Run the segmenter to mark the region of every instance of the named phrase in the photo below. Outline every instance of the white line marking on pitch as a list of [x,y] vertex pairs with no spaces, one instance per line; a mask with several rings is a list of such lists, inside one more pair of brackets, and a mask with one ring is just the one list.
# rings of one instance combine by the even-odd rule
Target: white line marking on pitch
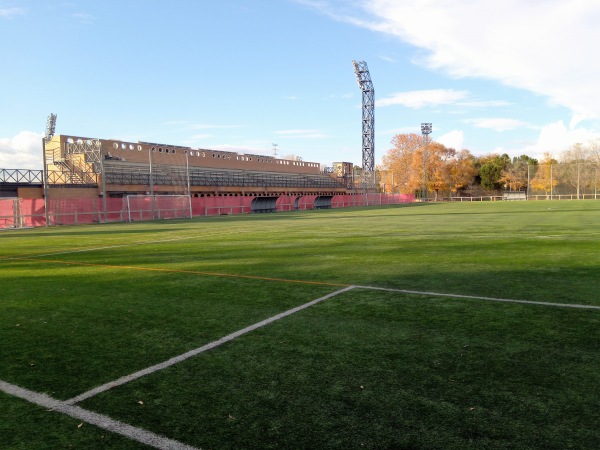
[[550,302],[536,301],[509,299],[495,298],[491,297],[457,294],[453,294],[432,292],[408,290],[370,286],[364,286],[356,285],[355,288],[362,289],[375,290],[408,294],[417,295],[444,297],[463,299],[471,299],[488,301],[536,305],[570,308],[600,310],[600,306],[593,305],[577,304],[554,303]]
[[72,405],[92,397],[98,394],[127,383],[134,380],[161,370],[219,346],[236,338],[307,308],[355,288],[355,286],[350,286],[281,313],[230,334],[203,346],[174,357],[161,363],[146,368],[136,372],[92,389],[77,396],[65,401],[65,404]]
[[30,258],[36,258],[49,256],[79,253],[110,249],[132,246],[139,245],[146,245],[185,240],[189,239],[202,238],[212,236],[217,236],[252,232],[257,230],[237,230],[229,232],[213,233],[208,233],[197,235],[179,237],[150,241],[130,242],[101,247],[75,249],[44,254],[24,255],[13,257],[0,258],[0,261],[7,261],[14,260],[25,257]]
[[75,406],[69,405],[63,402],[50,397],[45,394],[34,392],[0,380],[0,390],[7,394],[26,400],[37,405],[51,410],[56,411],[114,433],[122,435],[128,438],[162,450],[197,450],[196,448],[142,429],[118,421],[106,416]]

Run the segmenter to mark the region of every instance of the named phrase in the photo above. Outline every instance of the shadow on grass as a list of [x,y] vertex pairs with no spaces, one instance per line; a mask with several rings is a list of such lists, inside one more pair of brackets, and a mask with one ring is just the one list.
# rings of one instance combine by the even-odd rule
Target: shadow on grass
[[9,277],[4,269],[0,279],[4,299],[0,306],[0,379],[58,398],[65,399],[98,385],[166,360],[294,307],[313,300],[337,289],[325,286],[298,286],[258,280],[230,279],[173,273],[140,272],[125,270],[68,266],[47,270],[38,266],[26,264],[12,267],[14,275]]
[[[311,308],[184,363],[85,402],[83,406],[203,448],[508,448],[587,448],[598,439],[597,391],[600,369],[596,332],[600,323],[600,312],[448,299],[361,290],[355,290]],[[112,268],[38,264],[30,260],[8,263],[0,274],[3,300],[0,304],[0,379],[62,399],[164,360],[333,291],[338,288],[255,280],[233,279],[186,273],[161,273]],[[314,263],[300,267],[276,265],[236,264],[241,255],[211,255],[214,262],[224,259],[226,266],[241,273],[279,275],[295,273],[297,278],[361,280],[366,284],[422,290],[476,294],[478,290],[537,296],[553,292],[594,301],[600,287],[591,267],[572,266],[568,272],[541,277],[533,271],[451,273],[437,270],[371,273],[362,266],[329,273]],[[139,256],[124,253],[117,258],[120,264],[140,264]]]
[[489,304],[474,309],[469,301],[443,302],[425,297],[417,302],[398,294],[351,291],[290,318],[172,368],[88,400],[82,405],[202,448],[378,448],[445,449],[517,448],[593,448],[600,437],[597,408],[600,365],[596,341],[589,339],[598,327],[599,315],[552,309],[536,310],[524,305]]

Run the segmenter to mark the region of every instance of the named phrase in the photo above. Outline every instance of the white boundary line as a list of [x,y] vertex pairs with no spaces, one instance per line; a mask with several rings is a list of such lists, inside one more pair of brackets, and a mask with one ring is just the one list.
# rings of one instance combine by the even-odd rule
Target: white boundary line
[[65,404],[73,405],[106,391],[134,380],[153,373],[171,366],[219,346],[236,338],[323,301],[353,289],[362,289],[388,292],[461,299],[468,299],[498,302],[570,308],[600,310],[600,306],[577,304],[569,304],[521,300],[454,294],[385,288],[370,286],[352,285],[307,303],[291,309],[223,337],[217,340],[169,359],[163,362],[122,377],[104,384],[65,401]]
[[281,313],[230,334],[210,343],[177,356],[158,364],[146,368],[139,371],[104,384],[63,402],[68,405],[73,405],[101,393],[134,380],[166,368],[221,345],[243,335],[314,305],[355,288],[355,286],[349,286],[304,304]]
[[77,406],[72,406],[41,393],[34,392],[0,380],[0,391],[12,396],[20,398],[53,411],[56,411],[114,433],[119,434],[131,439],[162,450],[197,450],[196,448],[142,429],[114,420],[107,416],[90,411]]
[[498,302],[515,303],[519,304],[538,305],[558,307],[569,308],[585,309],[600,310],[600,306],[581,304],[556,303],[539,301],[535,301],[497,298],[492,297],[478,296],[459,294],[453,294],[433,292],[408,290],[370,286],[366,286],[356,285],[355,288],[362,289],[383,291],[416,295],[443,297],[462,299],[468,299]]
[[194,447],[118,421],[107,416],[90,411],[74,405],[76,403],[128,382],[163,369],[221,345],[238,337],[326,300],[355,288],[354,286],[349,286],[304,304],[281,313],[223,337],[218,340],[170,359],[162,363],[155,365],[105,384],[66,401],[57,400],[42,393],[34,392],[0,380],[0,391],[54,411],[59,412],[137,441],[162,450],[199,450]]
[[151,241],[147,241],[129,242],[100,247],[86,248],[80,248],[71,250],[61,251],[44,254],[23,255],[8,257],[0,257],[0,261],[8,261],[17,260],[21,258],[35,258],[51,256],[95,251],[111,249],[131,246],[156,244],[160,243],[186,240],[190,239],[203,238],[209,236],[217,236],[235,234],[253,232],[257,230],[236,230],[236,231],[216,233],[207,233],[195,235],[190,235],[166,239],[162,239]]
[[35,404],[64,414],[153,447],[163,450],[197,450],[196,448],[136,427],[123,423],[106,416],[73,405],[118,386],[166,368],[217,347],[236,338],[345,292],[355,289],[360,289],[420,295],[524,304],[600,310],[600,306],[576,304],[567,304],[476,296],[386,288],[368,286],[352,285],[276,315],[230,334],[210,343],[172,358],[168,360],[97,387],[65,401],[56,400],[44,394],[28,390],[0,380],[0,391],[28,401]]

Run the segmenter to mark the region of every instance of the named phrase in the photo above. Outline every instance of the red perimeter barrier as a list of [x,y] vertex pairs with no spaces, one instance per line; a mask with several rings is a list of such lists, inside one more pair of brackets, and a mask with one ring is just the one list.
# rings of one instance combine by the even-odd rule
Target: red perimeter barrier
[[211,215],[222,215],[243,214],[251,212],[251,204],[253,197],[247,197],[241,196],[235,197],[226,196],[222,197],[197,197],[192,198],[192,216]]
[[98,204],[97,199],[67,199],[63,200],[48,200],[48,215],[50,224],[57,225],[68,225],[89,224],[101,221],[100,216],[102,209]]
[[0,228],[14,228],[18,226],[18,212],[19,206],[15,203],[19,201],[19,200],[15,198],[6,198],[4,199],[0,199]]
[[[48,213],[49,225],[70,225],[112,222],[123,222],[129,220],[129,212],[124,205],[125,199],[119,198],[77,199],[48,200]],[[0,228],[38,227],[46,225],[46,213],[43,199],[16,199],[0,199]],[[192,216],[247,214],[252,212],[251,208],[253,196],[221,197],[191,197]],[[415,201],[414,195],[408,194],[357,194],[353,195],[334,195],[330,204],[334,208],[409,203]],[[276,204],[276,211],[288,211],[313,209],[317,195],[285,195],[278,198]],[[144,206],[131,213],[135,215],[131,220],[151,220],[151,209]],[[162,208],[158,198],[155,208],[162,210],[157,217],[166,218],[169,207]]]
[[300,196],[298,199],[298,210],[305,210],[314,209],[314,205],[315,199],[319,196],[315,195],[303,195],[305,196]]
[[283,195],[279,196],[276,202],[276,211],[293,211],[297,208],[296,201],[301,196],[295,195]]
[[332,200],[332,207],[335,208],[349,207],[364,206],[374,206],[395,204],[410,203],[415,202],[415,196],[412,194],[360,194],[350,195],[344,194],[346,195],[335,195]]
[[21,214],[23,222],[23,226],[27,227],[31,227],[46,226],[45,203],[43,199],[23,199],[21,202]]

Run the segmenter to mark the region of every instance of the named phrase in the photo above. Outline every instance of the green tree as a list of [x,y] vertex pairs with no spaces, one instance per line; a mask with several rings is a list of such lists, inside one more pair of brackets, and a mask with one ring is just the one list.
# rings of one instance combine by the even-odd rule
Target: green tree
[[504,184],[502,180],[501,180],[503,172],[508,164],[510,163],[510,157],[505,154],[500,156],[496,155],[491,155],[486,162],[482,164],[479,170],[479,174],[481,181],[481,185],[484,189],[493,190],[498,190],[502,188]]
[[501,176],[500,181],[512,191],[520,190],[526,187],[528,182],[529,166],[532,165],[537,165],[537,160],[526,155],[522,155],[518,157],[514,157],[512,161],[506,164]]

